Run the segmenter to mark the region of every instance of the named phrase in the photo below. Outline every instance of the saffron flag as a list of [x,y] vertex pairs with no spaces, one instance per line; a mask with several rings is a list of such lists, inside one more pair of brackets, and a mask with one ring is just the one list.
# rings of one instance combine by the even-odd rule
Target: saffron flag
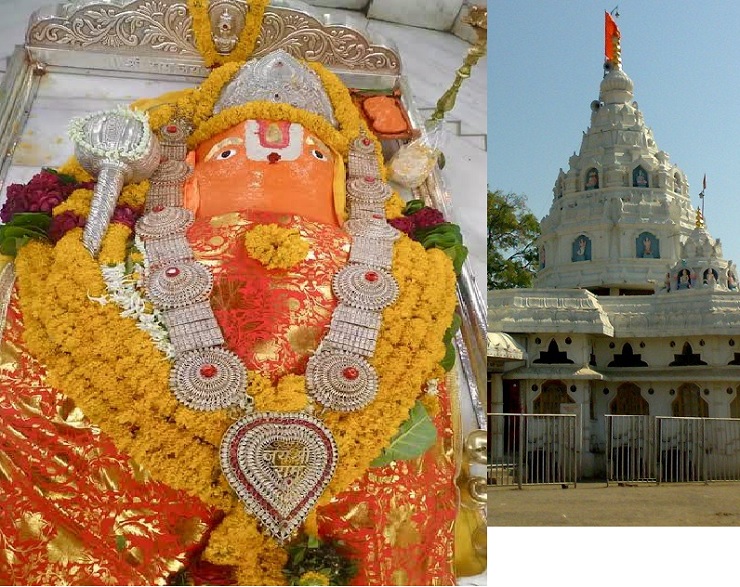
[[619,29],[616,22],[613,18],[611,14],[605,11],[605,54],[607,61],[614,62],[616,55],[616,44],[615,39],[619,39],[621,36]]

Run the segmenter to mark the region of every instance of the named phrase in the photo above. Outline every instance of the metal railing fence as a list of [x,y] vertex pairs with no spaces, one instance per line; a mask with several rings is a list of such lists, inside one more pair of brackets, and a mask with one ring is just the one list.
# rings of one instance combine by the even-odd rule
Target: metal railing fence
[[537,484],[547,484],[576,485],[577,481],[580,452],[580,431],[577,414],[528,414],[488,413],[488,444],[489,448],[488,481],[489,485],[518,486]]
[[606,462],[607,484],[611,481],[624,482],[685,482],[740,481],[740,419],[723,418],[628,416],[606,415]]
[[658,470],[658,482],[725,481],[740,481],[740,419],[722,418],[676,417],[656,417]]
[[639,415],[607,415],[605,419],[606,445],[605,453],[606,457],[606,473],[607,485],[610,481],[623,482],[655,482],[657,477],[656,472],[656,464],[654,456],[656,440],[655,431],[655,419],[649,416]]

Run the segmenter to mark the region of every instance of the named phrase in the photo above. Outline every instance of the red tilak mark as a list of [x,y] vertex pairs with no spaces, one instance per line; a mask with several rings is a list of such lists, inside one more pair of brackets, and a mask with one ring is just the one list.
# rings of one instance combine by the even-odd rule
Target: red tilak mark
[[275,152],[271,152],[268,156],[267,159],[269,163],[274,164],[281,160],[281,155]]

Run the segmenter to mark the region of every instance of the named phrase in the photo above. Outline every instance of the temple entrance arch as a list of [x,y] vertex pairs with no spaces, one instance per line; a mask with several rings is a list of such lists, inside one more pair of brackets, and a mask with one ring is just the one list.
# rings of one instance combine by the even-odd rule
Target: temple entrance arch
[[572,404],[576,402],[568,395],[566,385],[564,382],[557,380],[551,380],[545,382],[542,386],[542,391],[535,399],[533,403],[533,414],[561,414],[561,404]]
[[676,396],[672,403],[672,415],[675,417],[708,417],[708,404],[701,396],[699,385],[686,383],[680,386],[677,391]]
[[633,383],[624,383],[618,387],[616,396],[611,402],[609,408],[610,414],[615,415],[649,415],[649,403],[642,397],[639,387]]
[[730,418],[740,418],[740,385],[736,390],[736,395],[730,404]]

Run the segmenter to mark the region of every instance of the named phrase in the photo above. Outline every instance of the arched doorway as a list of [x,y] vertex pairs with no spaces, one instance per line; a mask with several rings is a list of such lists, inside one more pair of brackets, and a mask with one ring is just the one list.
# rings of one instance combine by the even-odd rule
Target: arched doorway
[[695,384],[683,384],[678,389],[675,398],[672,403],[672,415],[675,417],[708,417],[708,404],[701,396],[700,388]]
[[649,403],[642,397],[639,387],[632,383],[626,383],[619,386],[615,397],[610,404],[610,414],[615,415],[649,415]]
[[548,381],[543,384],[541,394],[534,400],[533,407],[533,413],[538,414],[561,414],[560,408],[561,404],[575,403],[573,399],[568,395],[565,384],[561,381]]
[[730,405],[730,418],[736,418],[740,419],[740,386],[736,390],[736,396],[733,400]]

